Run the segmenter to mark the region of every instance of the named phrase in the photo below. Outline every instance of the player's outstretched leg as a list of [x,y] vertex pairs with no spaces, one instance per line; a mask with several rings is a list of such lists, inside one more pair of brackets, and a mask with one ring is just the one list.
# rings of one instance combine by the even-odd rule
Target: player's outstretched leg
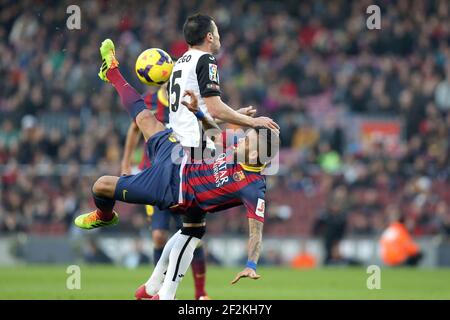
[[158,293],[151,299],[156,300],[173,300],[174,298],[179,284],[183,278],[193,259],[193,254],[205,232],[205,214],[200,212],[192,212],[184,214],[183,218],[183,226],[180,233],[177,237],[169,256],[169,262],[163,284]]
[[201,237],[181,233],[179,234],[171,251],[170,250],[169,262],[163,284],[156,297],[162,300],[173,300],[175,296],[178,287],[191,263],[193,257],[193,253],[197,245],[200,241]]
[[103,80],[111,83],[119,94],[123,105],[129,114],[136,122],[145,139],[146,140],[158,132],[165,129],[164,125],[156,119],[152,113],[147,109],[144,101],[141,96],[122,76],[118,68],[119,63],[115,56],[115,49],[114,44],[111,39],[107,39],[101,43],[100,52],[103,62],[98,75]]
[[167,193],[164,190],[169,186],[160,184],[163,179],[161,175],[166,172],[160,169],[157,165],[153,165],[137,174],[118,177],[116,176],[102,176],[96,181],[92,189],[95,203],[98,209],[96,211],[76,217],[75,223],[79,228],[89,229],[117,223],[117,215],[113,210],[114,205],[116,200],[128,203],[141,204],[155,204],[159,201],[162,201],[162,197]]
[[111,176],[103,176],[97,180],[92,189],[93,197],[97,209],[91,212],[79,216],[74,220],[75,225],[83,229],[92,229],[100,227],[116,225],[119,220],[118,214],[113,209],[115,204],[114,195],[114,191],[119,178]]
[[168,266],[169,262],[169,258],[171,251],[177,240],[177,238],[180,234],[182,230],[180,230],[172,236],[165,245],[161,255],[150,277],[145,284],[140,286],[137,290],[135,294],[136,299],[139,300],[149,299],[156,295],[160,289],[164,281]]

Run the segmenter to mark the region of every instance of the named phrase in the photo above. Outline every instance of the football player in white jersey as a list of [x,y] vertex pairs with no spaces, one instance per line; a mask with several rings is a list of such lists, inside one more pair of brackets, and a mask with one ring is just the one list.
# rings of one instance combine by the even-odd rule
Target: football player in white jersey
[[[180,57],[174,67],[168,85],[168,91],[170,112],[169,121],[171,127],[184,147],[202,147],[200,143],[203,135],[197,117],[181,103],[181,95],[187,90],[192,91],[198,99],[200,111],[204,114],[209,115],[216,120],[247,127],[256,127],[260,126],[278,130],[278,126],[272,119],[265,117],[251,118],[255,111],[253,107],[242,108],[237,111],[225,104],[221,99],[220,83],[217,62],[214,56],[220,49],[220,38],[216,24],[210,16],[200,14],[196,14],[187,18],[183,28],[185,40],[189,46],[189,50]],[[212,141],[208,141],[207,147],[213,149]]]

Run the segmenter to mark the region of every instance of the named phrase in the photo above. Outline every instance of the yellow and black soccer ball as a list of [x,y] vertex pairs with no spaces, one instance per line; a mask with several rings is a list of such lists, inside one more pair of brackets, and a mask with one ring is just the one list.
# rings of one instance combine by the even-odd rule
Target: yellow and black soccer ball
[[158,86],[163,84],[169,79],[174,65],[172,60],[169,54],[163,50],[158,48],[151,48],[142,52],[139,56],[136,61],[135,68],[136,73],[140,81],[145,84],[152,86]]

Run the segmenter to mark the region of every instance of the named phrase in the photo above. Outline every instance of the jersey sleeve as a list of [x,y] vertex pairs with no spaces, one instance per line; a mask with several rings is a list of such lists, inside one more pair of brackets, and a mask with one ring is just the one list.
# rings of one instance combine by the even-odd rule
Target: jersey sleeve
[[203,54],[199,59],[197,63],[196,71],[198,84],[201,97],[221,96],[219,81],[219,76],[217,62],[214,56],[210,54]]
[[247,212],[247,218],[255,219],[261,222],[264,222],[265,206],[265,194],[266,188],[264,180],[259,180],[253,182],[241,190],[241,198],[243,203],[246,208]]

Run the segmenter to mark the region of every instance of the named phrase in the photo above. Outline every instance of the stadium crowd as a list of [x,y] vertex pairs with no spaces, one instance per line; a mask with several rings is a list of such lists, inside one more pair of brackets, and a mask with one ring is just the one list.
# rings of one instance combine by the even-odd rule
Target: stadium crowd
[[[309,235],[320,229],[314,227],[329,217],[340,217],[343,233],[358,235],[379,234],[392,216],[402,215],[414,235],[450,234],[450,161],[449,157],[450,119],[450,4],[447,0],[381,1],[234,1],[155,0],[150,2],[81,1],[81,30],[68,30],[66,26],[68,0],[44,7],[48,1],[2,1],[0,13],[0,72],[2,80],[0,88],[0,232],[69,232],[74,215],[90,206],[90,187],[95,178],[104,173],[118,173],[128,121],[111,86],[102,83],[97,74],[100,65],[98,47],[103,38],[111,37],[118,43],[117,52],[122,71],[128,80],[142,91],[147,89],[136,80],[133,64],[139,53],[147,47],[161,47],[176,58],[186,50],[181,30],[187,14],[199,11],[208,13],[215,18],[221,34],[222,50],[218,56],[223,99],[233,106],[255,105],[260,114],[273,117],[281,126],[282,150],[280,154],[280,174],[269,177],[268,199],[277,199],[268,209],[267,232]],[[394,152],[381,139],[367,149],[361,148],[360,133],[352,133],[357,117],[389,119],[401,123],[403,130]],[[141,207],[123,206],[122,230],[138,232],[147,228],[147,222]],[[245,216],[234,210],[234,219],[221,219],[220,214],[212,217],[212,232],[245,232]],[[366,26],[366,7],[374,3],[380,4],[382,17],[381,30],[368,30]]]

